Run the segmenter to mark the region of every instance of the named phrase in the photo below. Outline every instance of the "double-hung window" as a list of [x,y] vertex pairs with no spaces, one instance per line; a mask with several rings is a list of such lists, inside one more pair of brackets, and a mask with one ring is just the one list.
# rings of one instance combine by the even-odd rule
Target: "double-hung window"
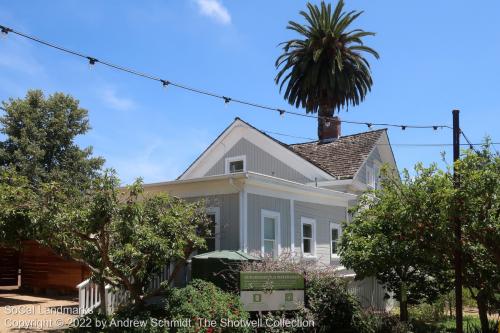
[[220,207],[209,207],[206,211],[207,216],[210,221],[210,227],[209,225],[210,232],[210,236],[206,237],[206,242],[207,248],[204,250],[198,252],[200,253],[209,252],[217,250],[220,250]]
[[316,252],[316,237],[315,232],[316,234],[315,228],[316,224],[314,219],[307,218],[305,217],[301,217],[301,234],[302,242],[301,246],[302,250],[302,255],[306,257],[308,256],[311,257],[315,256]]
[[338,257],[338,244],[340,239],[341,229],[339,225],[335,223],[331,223],[330,226],[330,234],[331,252],[331,256],[334,257]]
[[262,246],[261,250],[263,255],[271,257],[276,257],[279,255],[280,247],[280,231],[279,227],[280,221],[280,214],[277,212],[265,210],[261,210],[261,236]]

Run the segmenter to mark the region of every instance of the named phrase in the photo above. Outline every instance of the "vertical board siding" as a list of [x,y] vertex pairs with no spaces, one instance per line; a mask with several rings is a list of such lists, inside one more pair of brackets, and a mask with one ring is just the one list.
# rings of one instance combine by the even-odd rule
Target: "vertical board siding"
[[229,150],[206,174],[205,176],[219,175],[225,173],[225,158],[246,155],[246,170],[260,173],[285,179],[302,183],[310,182],[311,180],[260,148],[243,138],[242,138],[232,147]]
[[378,283],[374,277],[370,277],[359,281],[354,280],[349,283],[349,291],[358,298],[364,308],[368,308],[381,311],[385,311],[387,306],[387,302],[384,298],[386,292],[382,285]]
[[346,219],[346,208],[338,206],[330,206],[313,203],[299,201],[295,201],[294,216],[295,214],[295,245],[297,254],[302,255],[302,251],[301,246],[302,242],[301,233],[301,217],[313,219],[316,221],[316,256],[319,263],[325,265],[338,264],[338,261],[332,262],[330,253],[331,249],[330,238],[330,222],[336,223],[340,225]]
[[249,252],[261,252],[261,211],[262,209],[281,213],[280,214],[280,234],[281,252],[290,252],[290,200],[271,197],[248,193],[247,198],[247,226],[248,248]]
[[209,207],[220,207],[220,250],[239,250],[239,194],[237,193],[231,194],[218,195],[203,197],[191,197],[184,200],[192,202],[199,200],[205,200],[206,206]]
[[357,174],[356,180],[364,184],[367,184],[366,169],[367,165],[368,166],[372,168],[376,161],[381,163],[382,161],[378,147],[376,147],[370,154],[365,162],[359,171],[358,176]]

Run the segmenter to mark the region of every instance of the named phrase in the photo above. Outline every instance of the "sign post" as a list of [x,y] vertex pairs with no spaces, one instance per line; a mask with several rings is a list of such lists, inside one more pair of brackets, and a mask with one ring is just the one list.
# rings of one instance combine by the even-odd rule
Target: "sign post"
[[304,279],[301,274],[293,272],[240,272],[240,295],[243,306],[247,311],[293,310],[300,309],[304,303]]

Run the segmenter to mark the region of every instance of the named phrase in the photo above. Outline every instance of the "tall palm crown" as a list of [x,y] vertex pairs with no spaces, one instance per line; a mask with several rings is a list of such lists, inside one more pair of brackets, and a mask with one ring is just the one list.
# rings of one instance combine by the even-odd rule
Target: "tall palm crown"
[[[280,85],[280,93],[286,84],[284,98],[291,104],[297,107],[304,107],[307,113],[314,113],[319,112],[320,117],[331,117],[336,109],[340,112],[340,108],[359,104],[371,89],[372,81],[369,64],[364,55],[369,53],[378,59],[379,55],[375,50],[363,44],[362,37],[376,35],[372,32],[367,32],[360,29],[349,29],[350,25],[363,13],[358,11],[343,12],[344,2],[340,0],[332,13],[330,4],[321,3],[321,7],[307,3],[309,14],[303,11],[299,12],[309,24],[304,25],[291,21],[286,28],[298,32],[302,38],[290,40],[281,44],[284,52],[278,58],[275,65],[279,71],[275,79],[276,83]],[[319,134],[325,118],[318,118],[318,134]]]

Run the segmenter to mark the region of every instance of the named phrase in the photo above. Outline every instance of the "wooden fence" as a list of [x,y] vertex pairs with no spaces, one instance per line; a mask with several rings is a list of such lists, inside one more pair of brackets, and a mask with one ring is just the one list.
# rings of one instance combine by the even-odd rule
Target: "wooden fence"
[[0,286],[14,286],[18,285],[19,256],[19,252],[17,250],[10,248],[0,248]]

